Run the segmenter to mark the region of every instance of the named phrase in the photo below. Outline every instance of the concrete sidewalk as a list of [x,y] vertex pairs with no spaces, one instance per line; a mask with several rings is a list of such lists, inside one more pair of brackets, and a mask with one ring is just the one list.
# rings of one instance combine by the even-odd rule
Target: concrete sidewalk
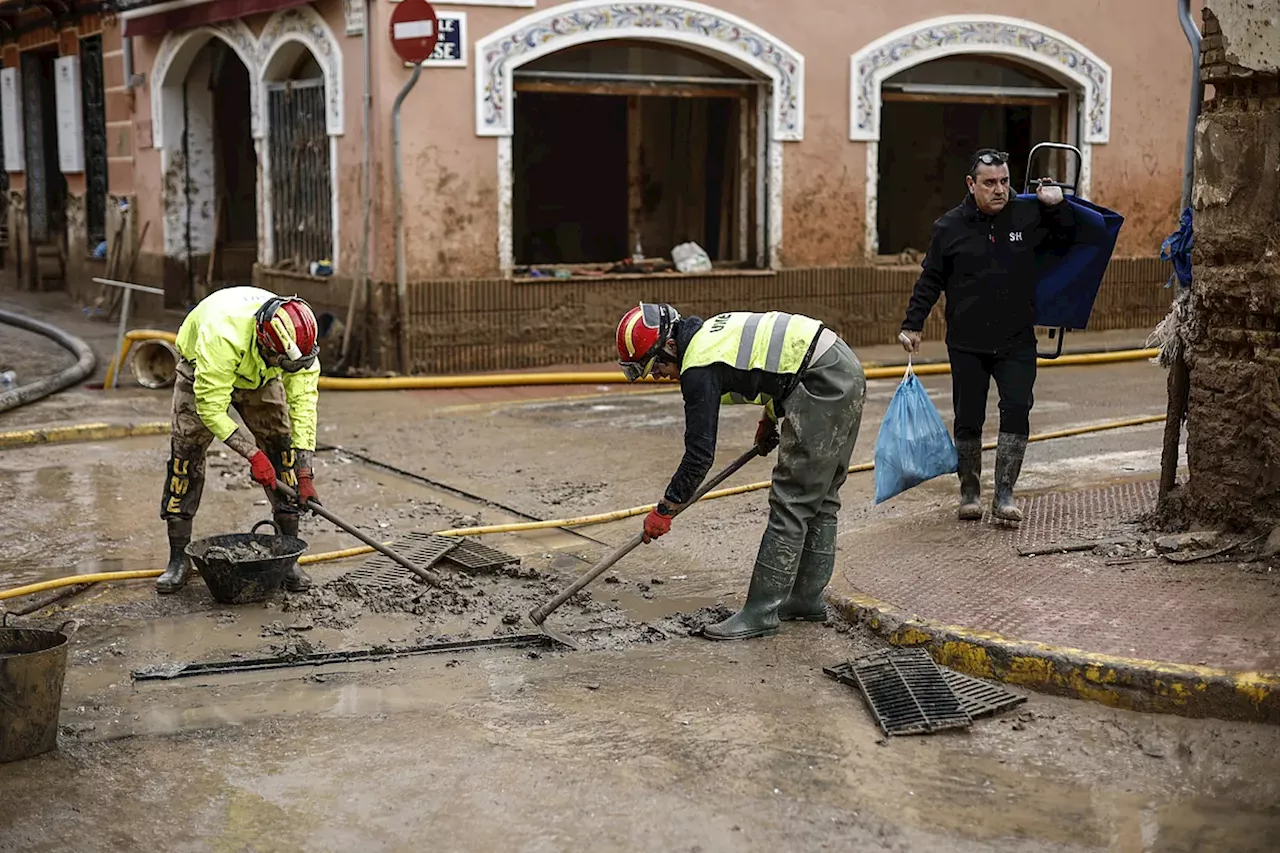
[[[1156,480],[1142,479],[1076,491],[1043,493],[1020,499],[1026,518],[1020,527],[957,522],[950,502],[920,510],[895,512],[890,504],[841,538],[841,563],[827,596],[843,614],[903,645],[927,645],[939,661],[975,675],[1133,709],[1280,723],[1280,564],[1273,560],[1247,563],[1209,556],[1195,562],[1176,563],[1154,555],[1149,538],[1133,521],[1155,505]],[[1091,550],[1024,556],[1031,547],[1112,539],[1133,536],[1133,544],[1105,544]]]

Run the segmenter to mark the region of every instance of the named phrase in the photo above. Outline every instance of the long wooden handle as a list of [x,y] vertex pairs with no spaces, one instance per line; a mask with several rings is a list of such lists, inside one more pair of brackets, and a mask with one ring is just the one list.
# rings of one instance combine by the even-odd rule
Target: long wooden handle
[[[420,579],[434,586],[440,586],[442,577],[432,570],[420,568],[391,549],[360,531],[315,502],[308,500],[304,507],[327,520],[354,537],[383,554],[410,571]],[[297,493],[290,487],[277,479],[277,490],[292,499],[297,500]]]
[[[598,577],[643,542],[643,531],[618,548],[594,566],[565,589],[547,602],[533,609],[529,614],[531,621],[540,627],[547,617],[574,595]],[[676,511],[675,515],[692,505],[759,454],[759,450],[755,447],[742,455],[722,471],[704,484],[686,506]]]

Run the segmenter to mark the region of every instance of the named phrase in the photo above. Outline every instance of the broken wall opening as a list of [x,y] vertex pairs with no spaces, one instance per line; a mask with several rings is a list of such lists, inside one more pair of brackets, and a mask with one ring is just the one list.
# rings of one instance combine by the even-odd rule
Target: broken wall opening
[[692,240],[702,247],[717,266],[745,266],[759,255],[757,226],[762,193],[758,138],[761,82],[736,68],[691,51],[670,47],[615,41],[578,46],[528,63],[514,73],[513,206],[513,241],[516,265],[598,264],[611,265],[638,254],[648,259],[669,259],[672,247]]
[[[1018,193],[1024,187],[1027,155],[1039,142],[1070,142],[1074,139],[1075,112],[1068,87],[1028,66],[998,56],[946,57],[909,68],[887,79],[882,86],[881,135],[879,148],[877,222],[879,254],[890,255],[927,249],[934,221],[962,200],[969,159],[979,148],[990,147],[1010,154],[1011,187]],[[1068,166],[1074,171],[1074,159],[1054,152],[1038,154],[1033,169],[1074,184],[1078,176],[1065,172]]]

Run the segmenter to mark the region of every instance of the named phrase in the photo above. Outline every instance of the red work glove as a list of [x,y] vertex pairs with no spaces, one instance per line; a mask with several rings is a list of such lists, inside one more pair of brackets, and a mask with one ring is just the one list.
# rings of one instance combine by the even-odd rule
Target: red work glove
[[311,501],[318,505],[322,505],[318,498],[314,485],[312,469],[306,468],[300,468],[297,472],[297,490],[299,498],[299,503],[304,509],[308,501]]
[[254,481],[270,491],[274,491],[276,487],[276,473],[271,461],[263,451],[257,450],[250,458],[251,474]]
[[661,503],[649,513],[644,522],[643,529],[643,540],[646,544],[670,531],[672,516],[661,512],[665,507]]
[[755,444],[761,456],[766,456],[776,448],[780,441],[777,425],[766,415],[760,421],[757,428],[755,439]]

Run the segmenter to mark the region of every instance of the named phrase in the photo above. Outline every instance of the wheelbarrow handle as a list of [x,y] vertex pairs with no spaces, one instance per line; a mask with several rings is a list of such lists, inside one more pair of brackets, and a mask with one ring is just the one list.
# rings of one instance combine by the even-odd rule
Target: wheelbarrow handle
[[[391,549],[339,518],[316,502],[307,499],[303,508],[315,513],[410,571],[423,581],[437,587],[441,585],[442,579],[438,573],[417,566]],[[276,485],[277,490],[294,501],[299,500],[296,491],[278,479]]]

